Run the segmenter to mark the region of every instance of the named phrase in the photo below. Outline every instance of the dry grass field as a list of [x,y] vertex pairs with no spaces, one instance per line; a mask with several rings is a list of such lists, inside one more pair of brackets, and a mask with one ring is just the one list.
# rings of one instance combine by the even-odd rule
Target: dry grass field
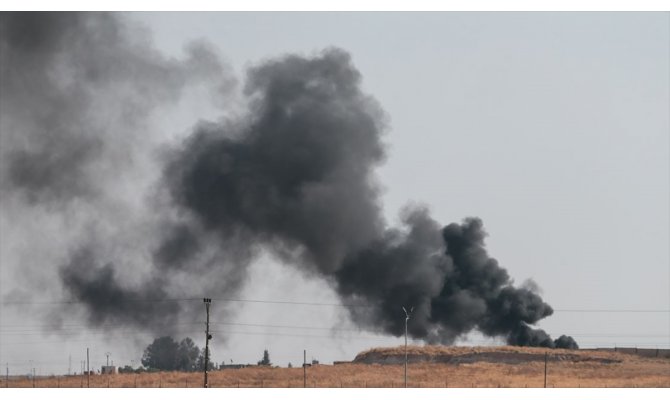
[[[408,387],[507,388],[544,387],[544,356],[547,352],[547,387],[578,387],[670,387],[670,360],[666,357],[647,357],[603,351],[575,350],[553,350],[512,347],[466,347],[418,346],[409,348]],[[321,388],[359,387],[380,388],[403,387],[404,366],[398,360],[404,360],[404,348],[371,349],[358,355],[355,362],[335,365],[316,365],[307,368],[307,386]],[[224,388],[251,387],[296,388],[303,387],[303,368],[255,367],[214,371],[209,374],[210,387]],[[146,388],[202,387],[203,373],[162,372],[154,373],[107,375],[95,375],[90,377],[90,387],[103,388],[135,387]],[[82,376],[44,377],[35,380],[35,387],[87,387],[86,377]],[[27,379],[9,379],[9,387],[33,387],[33,382]]]

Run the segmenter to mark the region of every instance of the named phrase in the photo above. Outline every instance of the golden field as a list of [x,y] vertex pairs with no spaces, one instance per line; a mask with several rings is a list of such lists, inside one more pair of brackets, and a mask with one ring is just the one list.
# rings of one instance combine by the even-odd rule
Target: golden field
[[[547,353],[547,387],[611,387],[670,387],[670,359],[666,357],[648,357],[604,351],[582,350],[554,350],[514,347],[468,347],[412,346],[408,349],[410,363],[408,369],[408,387],[437,388],[451,387],[458,388],[519,388],[544,387],[544,358]],[[404,367],[397,359],[404,360],[404,347],[367,350],[359,354],[356,362],[334,365],[316,365],[307,368],[307,386],[321,388],[357,387],[386,388],[404,386]],[[303,368],[280,368],[252,366],[247,368],[212,371],[208,374],[210,387],[221,388],[253,387],[294,388],[303,387]],[[111,387],[166,388],[203,387],[203,373],[161,372],[153,373],[106,375],[94,375],[90,377],[90,387]],[[87,387],[87,378],[81,375],[65,377],[40,377],[35,380],[35,387]],[[27,378],[11,379],[2,381],[2,387],[33,387],[33,382]]]

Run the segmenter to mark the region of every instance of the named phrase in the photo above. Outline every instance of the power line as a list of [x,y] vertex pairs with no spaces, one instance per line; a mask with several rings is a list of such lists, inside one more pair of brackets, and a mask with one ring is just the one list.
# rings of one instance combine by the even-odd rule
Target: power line
[[[5,333],[24,333],[29,334],[32,332],[42,332],[46,331],[53,332],[65,332],[69,331],[76,332],[81,332],[81,328],[92,330],[110,328],[117,328],[119,325],[101,325],[91,326],[84,324],[80,324],[76,325],[72,325],[60,327],[46,326],[27,326],[24,328],[18,325],[15,325],[11,327],[0,327],[0,334]],[[195,322],[193,323],[156,324],[155,325],[149,324],[142,324],[143,327],[158,329],[162,327],[169,328],[176,326],[193,325],[199,325],[205,323]],[[111,332],[124,332],[126,331],[121,329],[117,330],[116,329]],[[102,331],[98,333],[111,333],[108,331]],[[146,332],[148,328],[143,331]]]
[[[315,330],[342,332],[361,332],[364,330],[317,327],[292,326],[286,325],[244,324],[246,323],[222,323],[213,325],[223,325],[247,327],[273,328],[288,329]],[[664,334],[628,334],[606,333],[599,334],[595,333],[589,334],[585,334],[571,333],[570,336],[578,338],[666,338],[670,339],[670,333]],[[124,336],[131,336],[141,334],[147,334],[148,331],[119,331],[114,333],[106,332],[87,332],[84,336],[95,335]],[[39,336],[44,334],[44,332],[34,331],[12,331],[10,332],[0,332],[0,336]],[[200,328],[194,328],[191,330],[170,331],[171,334],[183,334],[200,333]],[[78,330],[67,330],[56,334],[64,337],[64,335],[78,336],[82,332]],[[281,332],[258,332],[258,334],[271,335],[284,335],[287,333]],[[317,336],[320,337],[338,337],[333,335],[329,336]],[[211,331],[221,333],[226,331]]]
[[[273,336],[306,337],[343,339],[354,338],[387,340],[392,336],[374,338],[374,337],[343,335],[321,335],[301,334],[282,332],[241,332],[222,330],[213,330],[212,333],[235,334],[243,334]],[[356,329],[336,328],[332,328],[312,326],[288,325],[257,324],[255,323],[213,323],[213,325],[285,329],[316,330],[338,332],[364,332],[364,330]],[[571,336],[581,338],[670,338],[670,333],[648,334],[621,334],[620,333],[572,333]],[[152,333],[145,330],[125,330],[111,333],[107,331],[95,332],[88,332],[83,336],[98,335],[108,335],[116,337],[125,337]],[[37,336],[42,334],[40,332],[30,331],[13,331],[11,332],[0,332],[0,335],[7,336],[18,335],[22,336],[31,335]],[[171,334],[190,334],[200,332],[200,328],[194,326],[193,329],[172,331]],[[66,335],[79,336],[82,332],[79,330],[68,330],[63,332],[54,334],[62,336]],[[22,342],[24,343],[69,343],[72,341],[62,340],[63,341],[47,342],[40,341],[34,342]],[[19,344],[20,342],[4,343],[7,344]]]
[[[356,336],[337,336],[276,333],[237,331],[209,331],[215,333],[231,335],[273,336],[284,337],[317,338],[323,338],[343,340],[360,340],[382,342],[388,343],[391,338]],[[630,341],[625,342],[615,341],[593,341],[591,342],[581,342],[579,343],[583,350],[588,350],[591,348],[584,348],[584,346],[596,346],[605,347],[609,346],[613,347],[631,346],[642,348],[642,346],[669,346],[670,342],[652,342]],[[27,345],[52,344],[91,343],[83,339],[82,341],[39,341],[23,342],[3,343],[3,345]],[[482,345],[491,345],[491,341],[466,341],[457,346]],[[499,345],[504,346],[505,344],[501,342]]]
[[670,309],[554,309],[555,312],[565,312],[588,313],[670,313]]
[[[56,305],[79,304],[85,304],[88,302],[81,300],[53,300],[49,301],[5,301],[0,303],[0,304],[5,305]],[[113,300],[118,303],[139,302],[168,302],[191,301],[199,300],[201,299],[189,298],[175,298],[153,299],[137,299],[123,298],[118,298]]]
[[[234,332],[223,330],[210,330],[211,333],[243,333],[274,336],[286,336],[309,337],[338,338],[348,338],[352,336],[336,335],[311,335],[297,334],[282,332]],[[147,334],[147,331],[120,331],[110,336],[125,337],[141,334]],[[180,334],[199,333],[200,329],[195,328],[191,330],[172,331],[171,334]],[[109,335],[109,332],[89,332],[81,336],[98,335]],[[229,325],[244,326],[264,327],[264,325],[258,324],[231,324]],[[39,333],[30,333],[12,332],[13,335],[18,335],[22,336],[31,335],[39,335]],[[32,343],[69,343],[69,341],[59,340],[60,341],[46,342],[29,342]],[[3,342],[3,344],[17,344],[17,342],[9,343]],[[65,337],[68,334],[57,334]],[[72,336],[80,336],[73,333]],[[293,327],[296,329],[300,329],[300,327]],[[79,341],[83,343],[88,341]],[[267,327],[273,327],[268,325]]]
[[[273,304],[295,305],[318,306],[341,307],[374,307],[376,305],[356,303],[335,303],[276,300],[252,299],[224,298],[211,298],[214,300],[225,302],[239,302],[250,303]],[[580,308],[560,309],[554,309],[554,312],[583,312],[606,313],[670,313],[670,309],[590,309]],[[0,303],[4,305],[55,305],[78,304],[86,304],[86,301],[80,300],[54,300],[52,301],[10,301]],[[200,301],[202,298],[174,298],[152,299],[141,299],[119,298],[114,301],[126,303],[129,302],[170,302],[195,301]]]
[[222,301],[235,302],[260,303],[275,304],[296,305],[319,306],[344,307],[374,307],[374,305],[366,304],[327,303],[317,302],[286,301],[268,300],[243,299],[218,298],[214,300]]
[[[253,332],[245,331],[241,332],[237,331],[216,330],[209,333],[215,333],[233,335],[244,335],[267,336],[292,337],[313,338],[324,338],[348,340],[364,340],[387,341],[391,338],[387,337],[375,337],[353,336],[316,335],[283,333],[265,332]],[[90,341],[84,340],[80,341],[43,341],[21,342],[3,343],[3,345],[35,344],[45,344],[68,343],[87,343]],[[133,336],[129,334],[127,335],[118,335],[121,336]]]
[[[364,304],[352,304],[313,302],[290,301],[276,300],[243,299],[225,298],[211,298],[214,300],[225,302],[236,302],[253,303],[274,304],[295,305],[318,306],[341,307],[374,307],[374,305]],[[81,300],[56,300],[52,301],[8,301],[0,303],[3,305],[68,305],[85,304],[88,302]],[[146,302],[170,302],[191,301],[202,300],[194,298],[177,298],[155,299],[135,299],[121,298],[114,301],[121,303]]]
[[[86,328],[89,326],[81,323],[76,325],[69,325],[65,327],[39,326],[26,326],[27,329],[22,329],[21,325],[15,325],[8,330],[4,330],[5,333],[24,333],[28,334],[35,332],[40,333],[47,329],[51,332],[58,331],[65,332],[69,331],[74,332],[81,332],[77,327],[82,327]],[[223,325],[242,326],[257,327],[276,328],[297,329],[320,330],[349,331],[362,331],[362,329],[333,328],[312,326],[280,325],[253,323],[214,323],[210,322],[210,325]],[[204,322],[192,322],[186,323],[143,325],[143,326],[155,328],[158,327],[171,327],[177,325],[198,325],[206,323]],[[96,326],[90,329],[99,329],[117,326],[110,324],[108,325]],[[128,331],[120,330],[114,332],[121,333],[146,332],[146,330],[140,331]],[[0,334],[3,333],[2,329],[7,327],[0,327]],[[111,332],[97,332],[103,334],[107,334]]]

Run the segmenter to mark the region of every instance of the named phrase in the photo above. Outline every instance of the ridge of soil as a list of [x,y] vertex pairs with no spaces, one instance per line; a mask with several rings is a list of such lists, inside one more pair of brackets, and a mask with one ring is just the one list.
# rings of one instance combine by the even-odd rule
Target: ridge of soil
[[[407,346],[407,357],[408,363],[432,363],[465,364],[481,362],[511,364],[517,364],[531,362],[543,362],[546,354],[547,360],[551,362],[559,361],[578,362],[593,362],[605,364],[621,363],[632,357],[637,360],[637,356],[606,351],[588,350],[574,350],[522,347],[507,346],[489,347],[468,347],[434,346]],[[360,353],[354,359],[353,363],[372,364],[403,364],[405,360],[405,347],[374,348]]]

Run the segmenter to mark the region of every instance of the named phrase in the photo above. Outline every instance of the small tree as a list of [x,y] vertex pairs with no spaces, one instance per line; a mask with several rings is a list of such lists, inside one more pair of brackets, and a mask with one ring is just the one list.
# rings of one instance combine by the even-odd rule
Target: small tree
[[258,361],[258,365],[268,366],[272,365],[272,364],[269,357],[269,353],[267,349],[263,351],[264,352],[262,360]]
[[119,373],[133,373],[135,372],[133,368],[131,366],[127,365],[119,369]]
[[194,371],[197,369],[198,358],[200,353],[200,349],[194,344],[193,340],[187,337],[180,342],[177,354],[177,369],[181,371],[185,371],[189,372]]
[[169,336],[166,336],[155,339],[145,350],[142,358],[142,365],[148,368],[152,368],[160,370],[172,370],[176,369],[177,360],[177,356],[179,345],[174,339]]
[[[198,357],[196,366],[198,371],[200,371],[204,370],[205,361],[205,349],[202,349],[200,354]],[[215,369],[214,364],[211,360],[211,350],[210,353],[210,359],[208,363],[208,370],[213,370]]]
[[185,371],[195,371],[198,367],[198,359],[201,352],[199,348],[194,344],[193,340],[187,337],[178,343],[170,336],[157,338],[145,349],[142,359],[142,365],[148,369],[167,371],[172,371],[176,370]]

